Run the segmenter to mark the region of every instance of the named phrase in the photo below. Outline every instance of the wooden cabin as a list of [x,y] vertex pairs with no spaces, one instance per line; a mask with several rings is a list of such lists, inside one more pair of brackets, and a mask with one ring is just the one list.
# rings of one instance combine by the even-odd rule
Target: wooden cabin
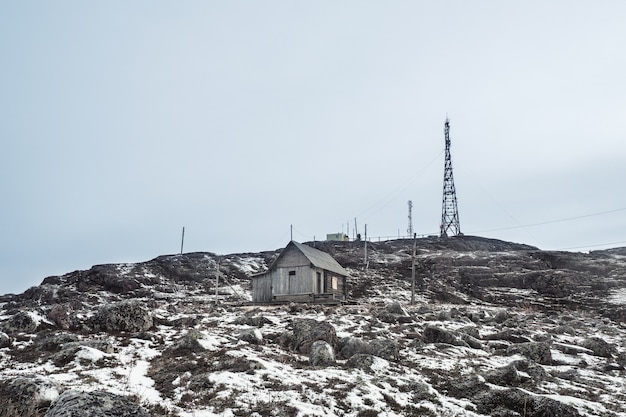
[[285,302],[339,303],[347,298],[347,281],[348,273],[330,254],[294,241],[290,241],[266,272],[251,276],[252,284],[252,301],[260,303]]

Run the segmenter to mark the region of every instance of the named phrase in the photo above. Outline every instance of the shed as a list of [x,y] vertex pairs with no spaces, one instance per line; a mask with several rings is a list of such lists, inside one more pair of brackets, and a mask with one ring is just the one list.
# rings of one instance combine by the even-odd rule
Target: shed
[[341,302],[347,298],[347,281],[348,273],[330,254],[300,243],[291,240],[271,265],[267,271],[251,276],[252,284],[252,301],[260,303],[283,302]]

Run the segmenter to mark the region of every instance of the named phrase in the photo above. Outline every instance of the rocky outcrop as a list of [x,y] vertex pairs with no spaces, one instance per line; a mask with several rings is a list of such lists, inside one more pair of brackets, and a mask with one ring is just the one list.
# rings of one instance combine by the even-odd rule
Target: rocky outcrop
[[150,417],[148,413],[144,409],[128,398],[107,392],[103,391],[84,392],[78,391],[66,391],[56,399],[44,417],[69,417],[78,416],[103,417]]
[[284,333],[281,343],[292,350],[297,351],[303,354],[309,354],[311,350],[311,346],[317,341],[321,340],[326,342],[331,346],[335,346],[337,342],[337,338],[335,328],[330,324],[326,322],[322,322],[311,319],[294,319],[291,324],[291,332]]
[[399,347],[397,342],[387,339],[374,339],[369,341],[365,341],[359,338],[354,337],[342,338],[339,342],[338,342],[341,354],[344,358],[349,359],[356,355],[361,354],[369,355],[379,357],[388,360],[396,360],[398,356]]
[[579,417],[580,415],[576,409],[570,405],[545,397],[531,395],[519,389],[507,389],[505,390],[492,390],[479,397],[476,402],[478,412],[484,414],[495,416],[509,416],[516,415],[528,417]]
[[24,311],[20,311],[15,314],[11,316],[8,320],[0,325],[0,330],[10,335],[21,333],[33,333],[37,331],[39,325],[39,321],[35,319],[33,315],[28,312]]
[[[10,403],[20,415],[27,415],[34,410],[41,409],[49,406],[59,395],[63,391],[60,384],[46,377],[35,375],[24,375],[3,382],[2,393],[0,396],[0,402],[6,406]],[[0,410],[0,415],[2,415],[4,410]]]
[[150,329],[153,325],[153,320],[149,311],[144,304],[136,300],[129,300],[102,307],[88,323],[97,331],[118,332],[141,332]]

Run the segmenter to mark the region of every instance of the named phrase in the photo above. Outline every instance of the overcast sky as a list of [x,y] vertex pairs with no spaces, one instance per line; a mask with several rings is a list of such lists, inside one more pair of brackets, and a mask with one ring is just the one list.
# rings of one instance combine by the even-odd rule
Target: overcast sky
[[355,217],[361,234],[366,223],[369,237],[405,235],[408,227],[408,200],[413,200],[413,228],[417,234],[437,234],[440,225],[444,159],[444,121],[450,117],[453,165],[462,233],[536,245],[543,249],[589,250],[626,245],[626,1],[613,1],[286,1],[6,1],[0,3],[0,184],[2,208],[0,219],[0,294],[23,291],[46,278],[103,263],[137,262],[180,251],[182,227],[186,230],[184,251],[209,251],[223,254],[277,249],[289,242],[292,223],[294,241],[323,240],[327,233],[353,231]]

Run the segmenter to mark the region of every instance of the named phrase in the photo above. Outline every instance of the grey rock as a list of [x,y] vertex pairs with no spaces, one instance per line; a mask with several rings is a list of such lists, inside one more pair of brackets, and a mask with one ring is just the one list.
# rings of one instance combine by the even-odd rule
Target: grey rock
[[542,342],[529,342],[527,343],[522,343],[510,346],[507,350],[507,354],[523,354],[525,357],[543,365],[552,365],[552,357],[549,343]]
[[340,340],[339,344],[341,348],[340,352],[343,357],[349,359],[353,356],[359,354],[373,355],[388,360],[396,360],[399,352],[399,347],[396,341],[388,339],[375,339],[369,342],[363,341],[362,339],[354,337],[349,337]]
[[153,326],[153,320],[151,315],[147,308],[140,301],[134,300],[120,302],[101,308],[91,320],[91,324],[95,330],[106,331],[141,332],[147,330]]
[[476,411],[482,414],[492,415],[522,416],[529,417],[579,417],[580,415],[573,406],[545,397],[530,395],[518,389],[510,389],[501,390],[490,390],[476,397],[474,403],[477,407]]
[[247,329],[240,332],[238,336],[239,339],[252,344],[259,344],[263,343],[263,338],[262,334],[258,328],[252,329]]
[[23,311],[19,311],[8,319],[8,320],[0,325],[0,330],[10,335],[21,333],[35,333],[38,327],[38,323],[34,319],[28,312]]
[[483,346],[481,342],[476,338],[466,333],[461,333],[460,335],[460,339],[469,345],[471,348],[476,349],[483,349]]
[[433,326],[426,326],[423,333],[423,339],[425,343],[441,343],[453,345],[457,345],[459,340],[455,334],[449,331]]
[[87,340],[83,341],[74,341],[63,344],[58,352],[53,355],[51,359],[54,364],[58,366],[63,366],[73,361],[76,357],[77,353],[85,347],[96,349],[108,354],[113,353],[114,349],[113,345],[110,342],[101,340]]
[[47,406],[58,397],[62,390],[61,386],[54,381],[44,377],[36,375],[25,375],[9,380],[6,386],[6,390],[21,410],[25,410],[33,406],[36,408]]
[[407,312],[402,305],[398,302],[394,302],[392,303],[386,307],[386,309],[389,313],[394,314],[400,316],[408,316]]
[[509,364],[509,365],[499,368],[493,370],[485,374],[484,376],[487,382],[497,385],[504,386],[515,386],[519,384],[522,380],[514,363]]
[[510,318],[510,317],[507,311],[505,310],[499,310],[494,316],[493,318],[496,323],[503,323]]
[[71,326],[70,314],[74,311],[70,304],[55,304],[48,313],[48,318],[53,322],[60,328],[66,330],[70,328]]
[[263,316],[243,316],[239,317],[233,322],[234,324],[251,326],[256,327],[261,327],[266,324],[271,324],[272,322],[267,318]]
[[64,344],[78,341],[78,337],[74,334],[68,333],[57,333],[59,334],[46,335],[41,338],[36,344],[39,350],[52,352],[59,351]]
[[334,352],[332,346],[325,341],[320,340],[315,342],[312,344],[309,356],[309,361],[312,366],[319,367],[323,367],[333,365],[335,364],[335,359]]
[[417,381],[413,381],[409,383],[408,390],[412,393],[412,397],[414,402],[418,402],[424,400],[428,400],[436,397],[436,393],[432,390],[428,384],[421,382]]
[[369,342],[368,352],[372,355],[388,360],[397,360],[399,352],[399,348],[398,343],[394,341],[389,339],[376,339]]
[[446,382],[444,386],[448,394],[457,398],[471,398],[488,389],[484,380],[484,379],[475,374],[470,374]]
[[197,353],[205,351],[205,348],[201,345],[199,341],[202,337],[201,333],[195,330],[191,330],[183,336],[175,341],[172,345],[167,348],[164,354],[166,356],[178,356],[182,354],[187,354],[192,352]]
[[520,330],[510,329],[506,329],[496,333],[485,335],[482,337],[487,340],[501,340],[514,343],[527,343],[531,341],[528,337],[524,336]]
[[313,343],[319,340],[327,341],[331,346],[335,346],[337,342],[336,330],[332,325],[326,322],[321,322],[311,319],[295,319],[292,323],[292,332],[283,339],[283,343],[287,343],[289,348],[304,354],[308,354]]
[[363,353],[359,353],[350,357],[346,363],[347,367],[361,369],[367,371],[372,371],[372,366],[375,360],[375,356]]
[[11,340],[7,334],[3,332],[0,332],[0,348],[3,348],[11,346]]
[[618,353],[617,348],[604,340],[604,339],[595,336],[584,339],[581,345],[585,348],[591,350],[595,356],[611,358]]
[[66,391],[57,398],[47,412],[44,417],[74,417],[79,416],[102,417],[150,417],[148,413],[141,407],[129,399],[118,395],[103,391],[84,392],[76,391]]
[[367,343],[361,339],[356,337],[348,337],[340,340],[339,345],[341,346],[340,353],[344,358],[349,359],[353,356],[357,354],[363,354],[368,353],[369,347]]

